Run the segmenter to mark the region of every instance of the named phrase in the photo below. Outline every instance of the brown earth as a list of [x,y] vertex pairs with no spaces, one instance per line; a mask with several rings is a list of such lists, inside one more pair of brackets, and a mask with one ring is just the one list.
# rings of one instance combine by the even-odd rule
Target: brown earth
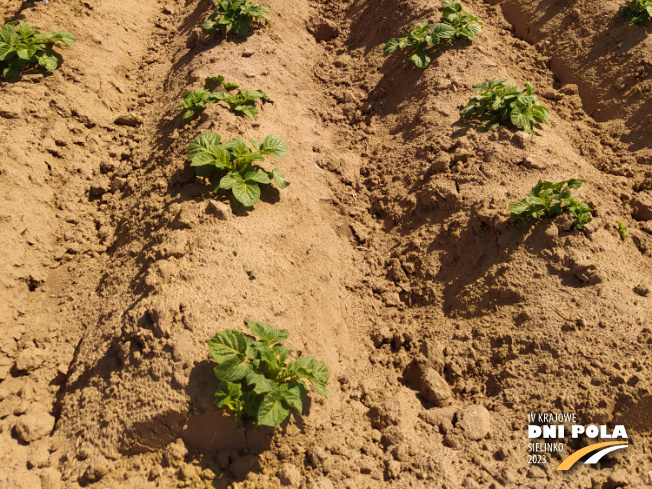
[[[48,77],[37,71],[0,86],[0,219],[2,223],[0,383],[0,488],[149,487],[349,488],[418,487],[638,488],[652,485],[651,393],[652,297],[651,43],[645,29],[627,25],[617,13],[621,2],[475,1],[463,4],[485,21],[477,41],[440,50],[425,72],[407,65],[404,54],[383,55],[384,43],[421,21],[439,19],[438,5],[420,0],[269,1],[273,28],[256,30],[248,39],[204,38],[198,26],[211,10],[211,1],[51,0],[49,4],[11,0],[3,4],[0,20],[22,19],[41,30],[67,29],[78,37],[74,46],[56,46],[63,65]],[[312,394],[303,414],[274,429],[245,426],[213,406],[214,380],[206,342],[218,329],[243,328],[246,317],[290,330],[289,348],[325,361],[331,372],[328,400]],[[285,190],[268,189],[253,210],[211,198],[207,182],[194,177],[185,160],[189,140],[210,129],[226,138],[280,135],[290,149],[278,166],[293,183]],[[571,440],[544,465],[528,464],[527,413],[575,412],[581,424],[625,424],[631,447],[611,453],[596,466],[581,464],[566,474],[553,469],[582,444]],[[458,112],[473,94],[471,86],[493,77],[530,80],[554,119],[533,136],[503,128],[492,132],[460,120]],[[573,177],[588,180],[576,194],[592,206],[594,218],[584,232],[572,231],[566,216],[522,229],[509,221],[508,203],[518,200],[541,178],[554,181]],[[196,120],[184,125],[176,106],[181,93],[218,74],[271,96],[257,120],[243,120],[214,103]],[[614,221],[626,224],[630,237],[621,239]]]

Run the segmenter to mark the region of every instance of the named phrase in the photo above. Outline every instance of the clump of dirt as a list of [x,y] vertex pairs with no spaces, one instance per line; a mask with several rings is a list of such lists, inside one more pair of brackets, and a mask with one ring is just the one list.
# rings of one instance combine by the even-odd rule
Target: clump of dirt
[[[599,23],[617,2],[603,2],[581,30],[573,31],[568,8],[548,2],[470,2],[464,5],[485,21],[475,43],[462,42],[437,50],[427,71],[415,69],[401,52],[385,56],[383,44],[422,21],[438,21],[439,7],[423,1],[268,2],[273,28],[256,30],[249,38],[205,37],[198,26],[213,8],[211,2],[119,1],[109,5],[54,0],[47,5],[11,2],[4,20],[20,18],[43,30],[66,29],[78,36],[74,46],[58,50],[65,63],[49,77],[36,73],[0,86],[0,116],[11,122],[0,129],[2,220],[5,224],[2,323],[7,332],[0,349],[0,436],[4,445],[2,483],[8,487],[446,487],[523,486],[642,487],[650,483],[650,387],[652,207],[645,101],[633,95],[647,86],[649,74],[626,82],[626,89],[609,89],[618,73],[649,57],[643,40],[612,19],[614,37],[631,46],[617,60],[605,42],[588,45],[582,35],[607,36]],[[215,385],[206,342],[218,329],[243,329],[245,317],[290,330],[287,346],[297,353],[325,360],[331,372],[328,399],[309,398],[303,418],[293,417],[276,429],[245,426],[214,406]],[[210,193],[211,183],[195,175],[185,160],[189,141],[209,130],[227,139],[280,135],[290,149],[277,165],[293,184],[283,190],[267,188],[253,211]],[[543,465],[528,465],[527,413],[576,412],[581,424],[626,425],[631,445],[592,468],[583,464],[567,476],[553,469],[581,444],[571,439]],[[490,133],[458,116],[473,94],[472,86],[490,78],[529,79],[553,117],[552,128],[538,128],[534,136],[504,127]],[[573,231],[567,215],[522,228],[509,221],[508,204],[521,199],[539,179],[558,181],[572,177],[588,180],[575,195],[592,206],[594,219],[583,232]],[[207,76],[221,75],[248,88],[261,88],[271,97],[256,120],[242,119],[216,103],[186,124],[176,106],[182,92],[200,87]],[[615,220],[625,223],[630,237],[620,236]]]

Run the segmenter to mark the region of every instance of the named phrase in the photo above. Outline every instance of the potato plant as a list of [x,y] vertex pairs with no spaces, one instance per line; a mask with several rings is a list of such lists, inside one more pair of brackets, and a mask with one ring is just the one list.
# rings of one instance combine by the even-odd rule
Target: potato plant
[[221,175],[219,182],[214,188],[213,192],[231,191],[235,199],[247,207],[251,207],[259,200],[261,193],[260,184],[271,184],[273,180],[277,187],[286,188],[290,183],[278,169],[266,171],[257,165],[253,165],[254,161],[264,161],[266,155],[279,160],[287,153],[287,146],[277,135],[268,135],[263,141],[249,140],[255,150],[250,149],[240,138],[223,142],[218,134],[207,132],[193,139],[189,145],[188,160],[198,176],[209,177],[216,172]]
[[4,78],[17,78],[24,67],[31,64],[36,64],[48,71],[55,70],[58,66],[58,58],[50,53],[50,44],[59,41],[71,46],[75,41],[74,35],[64,29],[53,33],[47,32],[42,33],[20,20],[8,23],[0,30],[0,66],[2,66],[2,74]]
[[209,341],[209,350],[217,365],[213,370],[219,382],[215,396],[215,402],[219,408],[225,408],[234,412],[236,418],[257,425],[276,426],[285,420],[292,410],[302,415],[303,398],[307,395],[306,381],[310,382],[315,390],[326,397],[329,372],[325,363],[310,356],[287,362],[292,352],[280,343],[289,337],[289,331],[276,329],[267,324],[250,321],[246,321],[248,328],[260,341],[237,330],[227,330],[219,332]]
[[[201,113],[209,103],[225,102],[233,112],[239,115],[245,115],[254,119],[261,111],[255,107],[256,100],[261,99],[264,101],[270,101],[269,97],[261,90],[250,90],[239,89],[236,94],[229,93],[233,90],[239,87],[239,83],[231,82],[225,82],[223,76],[220,75],[216,77],[209,77],[205,79],[204,87],[194,90],[193,92],[187,91],[182,94],[182,103],[177,105],[175,108],[184,108],[183,119],[187,120]],[[210,87],[217,89],[220,85],[227,91],[213,92]]]
[[472,98],[468,106],[461,110],[460,114],[463,118],[479,120],[486,123],[487,130],[496,129],[502,122],[509,122],[516,127],[524,130],[529,133],[533,133],[533,127],[541,122],[550,126],[550,116],[547,108],[539,104],[537,98],[533,95],[534,91],[533,85],[525,79],[526,87],[525,92],[518,91],[517,87],[512,85],[504,85],[505,79],[500,80],[492,79],[478,85],[473,86],[473,90],[480,92],[480,94]]
[[627,19],[630,24],[636,24],[645,27],[652,25],[652,0],[631,0],[628,4],[622,7],[620,11],[623,16]]
[[525,226],[536,220],[544,218],[552,218],[565,212],[569,212],[574,216],[573,229],[582,230],[585,224],[592,220],[591,209],[586,203],[575,200],[571,194],[571,189],[578,189],[587,180],[579,179],[570,179],[555,183],[548,181],[539,181],[527,195],[527,197],[518,202],[509,204],[510,217],[516,221],[518,225]]
[[473,41],[475,37],[481,30],[482,21],[471,13],[462,13],[462,7],[460,3],[447,1],[442,1],[442,20],[437,24],[421,23],[407,35],[403,37],[390,39],[384,49],[384,53],[392,53],[399,49],[410,48],[415,52],[407,58],[418,67],[424,69],[431,63],[431,59],[426,50],[445,42],[451,42],[463,38]]
[[249,0],[213,0],[215,4],[216,8],[207,20],[203,22],[201,26],[204,33],[209,34],[213,34],[220,30],[224,31],[227,36],[229,32],[233,32],[239,36],[244,37],[248,37],[252,21],[268,25],[272,23],[266,15],[270,11],[266,8],[256,4]]
[[224,102],[228,105],[231,111],[237,114],[246,116],[255,119],[260,112],[260,110],[255,107],[256,100],[260,99],[264,101],[270,101],[269,97],[261,90],[252,90],[238,89],[237,93],[233,94],[226,92],[217,92],[213,94],[215,98]]

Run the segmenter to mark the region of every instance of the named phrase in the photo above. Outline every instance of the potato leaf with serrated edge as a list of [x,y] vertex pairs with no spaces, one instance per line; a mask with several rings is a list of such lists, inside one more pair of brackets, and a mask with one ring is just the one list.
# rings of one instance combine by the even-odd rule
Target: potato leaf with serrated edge
[[235,358],[241,359],[245,357],[247,353],[247,349],[250,345],[250,340],[242,333],[236,330],[227,330],[217,333],[209,342],[209,351],[217,363],[223,363]]
[[282,189],[287,187],[292,182],[290,182],[286,179],[285,178],[281,171],[275,168],[276,169],[273,169],[271,173],[270,178],[273,178],[274,181],[277,186]]
[[285,329],[277,329],[268,324],[246,320],[246,324],[252,333],[262,339],[264,343],[270,346],[286,339],[289,337],[289,331]]
[[327,397],[326,387],[329,377],[329,372],[324,362],[319,361],[310,356],[308,357],[301,357],[291,364],[290,370],[299,378],[305,378],[310,381],[317,392]]
[[279,136],[273,135],[268,135],[264,140],[262,145],[261,152],[274,158],[280,160],[287,152],[287,146]]
[[230,168],[230,158],[229,154],[220,143],[221,138],[217,133],[208,132],[200,135],[193,139],[189,145],[188,158],[192,167],[200,167],[206,165],[213,165],[219,169],[225,170]]

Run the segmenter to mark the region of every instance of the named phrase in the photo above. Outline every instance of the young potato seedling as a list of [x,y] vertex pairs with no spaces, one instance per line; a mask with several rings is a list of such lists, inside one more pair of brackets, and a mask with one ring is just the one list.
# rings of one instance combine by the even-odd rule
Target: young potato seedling
[[616,223],[618,230],[618,231],[622,239],[626,239],[629,235],[625,226],[621,221],[617,220],[616,219]]
[[482,122],[486,122],[486,130],[494,130],[503,122],[511,122],[515,127],[520,128],[531,134],[534,126],[542,122],[550,126],[550,116],[547,108],[539,104],[537,98],[533,95],[534,91],[533,85],[525,79],[526,87],[525,93],[518,90],[516,86],[510,85],[504,85],[505,79],[500,80],[492,79],[478,85],[473,86],[473,90],[480,92],[480,94],[472,98],[468,106],[459,111],[461,116],[468,119],[476,119]]
[[652,0],[631,0],[628,4],[622,7],[620,11],[623,16],[627,19],[630,24],[636,24],[645,27],[652,25]]
[[[270,101],[269,97],[261,90],[255,90],[251,91],[242,89],[235,94],[229,92],[239,87],[239,84],[234,82],[225,82],[223,76],[220,75],[216,77],[209,77],[205,79],[204,87],[191,92],[187,91],[182,94],[182,103],[177,105],[175,108],[184,108],[183,119],[187,120],[201,113],[209,103],[216,103],[223,100],[235,114],[248,116],[254,120],[260,112],[255,106],[256,100]],[[220,85],[227,91],[214,92],[210,90],[213,85],[217,89]]]
[[3,78],[17,78],[24,67],[31,64],[37,64],[49,71],[55,70],[58,66],[58,60],[54,55],[47,53],[52,43],[59,41],[71,46],[75,41],[74,35],[64,29],[53,33],[47,32],[41,33],[37,30],[32,29],[27,23],[20,21],[7,23],[0,31],[0,66],[4,66],[2,72]]
[[518,202],[509,204],[510,217],[516,221],[518,225],[525,226],[536,220],[544,218],[551,218],[569,211],[574,216],[573,229],[582,230],[585,224],[592,220],[591,209],[586,203],[575,200],[571,195],[571,189],[578,189],[587,180],[577,179],[571,179],[555,183],[541,180],[528,192],[527,197]]
[[389,39],[383,51],[388,54],[404,48],[411,48],[415,51],[408,59],[418,67],[424,69],[431,63],[431,59],[425,50],[445,42],[452,42],[463,37],[473,42],[476,36],[481,30],[482,21],[471,13],[462,13],[462,7],[460,3],[447,1],[442,1],[442,20],[437,24],[421,23],[405,37]]
[[294,361],[286,361],[293,352],[280,343],[289,337],[289,331],[276,329],[267,324],[250,321],[246,321],[248,328],[260,341],[237,330],[227,330],[217,333],[209,342],[209,350],[217,365],[213,370],[219,382],[215,396],[215,402],[219,408],[225,408],[234,412],[236,418],[257,425],[276,426],[284,421],[289,415],[291,409],[302,415],[302,400],[307,394],[307,386],[305,381],[309,381],[317,392],[326,397],[329,372],[324,362],[317,360],[311,356],[301,357]]
[[235,32],[238,36],[247,37],[250,29],[252,20],[269,26],[271,22],[267,15],[270,11],[262,6],[255,4],[249,0],[213,0],[216,6],[215,10],[206,21],[203,22],[201,26],[204,33],[209,34],[215,33],[219,30],[225,31],[226,36],[230,32]]
[[286,188],[290,183],[276,167],[269,172],[253,164],[254,161],[264,161],[266,155],[279,160],[287,153],[287,146],[277,135],[268,135],[262,142],[251,139],[252,150],[240,139],[221,142],[221,138],[218,134],[207,132],[193,139],[189,145],[188,160],[198,176],[209,177],[216,171],[223,175],[213,192],[217,193],[222,190],[230,190],[235,198],[246,207],[251,207],[259,200],[261,192],[259,185],[275,183],[278,188]]

